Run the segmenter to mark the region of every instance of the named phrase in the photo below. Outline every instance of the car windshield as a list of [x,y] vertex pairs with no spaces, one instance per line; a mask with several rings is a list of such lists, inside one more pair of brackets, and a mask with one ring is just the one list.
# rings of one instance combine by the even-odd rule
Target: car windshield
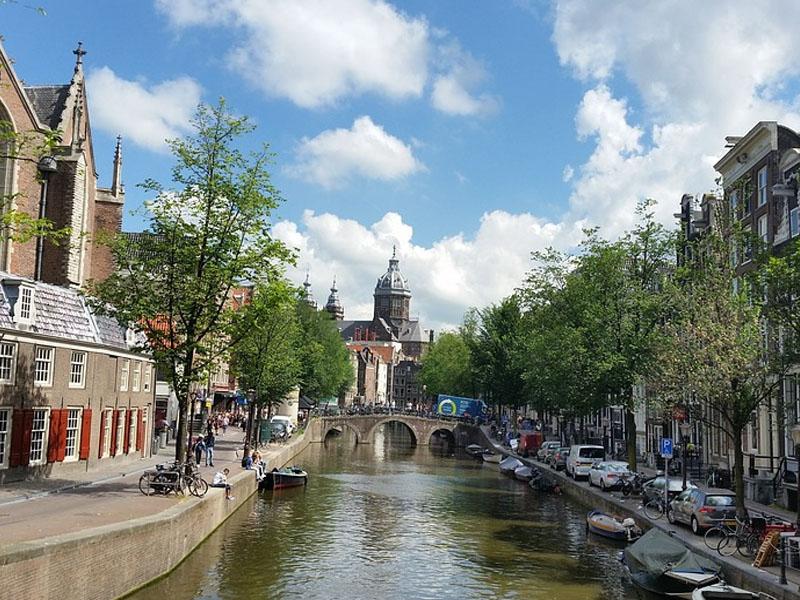
[[584,458],[603,459],[605,452],[603,448],[581,448],[579,451],[579,457]]
[[628,465],[626,464],[620,464],[610,463],[608,464],[607,465],[607,470],[615,472],[623,472],[628,470]]
[[724,506],[733,506],[735,503],[735,496],[707,496],[705,501],[705,505],[714,507],[715,506],[719,507]]

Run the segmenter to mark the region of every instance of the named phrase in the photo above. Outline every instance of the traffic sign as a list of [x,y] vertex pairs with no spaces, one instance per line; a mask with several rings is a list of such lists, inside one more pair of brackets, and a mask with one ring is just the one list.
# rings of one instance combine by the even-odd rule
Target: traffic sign
[[670,438],[661,438],[661,442],[660,451],[662,458],[673,458],[673,440]]

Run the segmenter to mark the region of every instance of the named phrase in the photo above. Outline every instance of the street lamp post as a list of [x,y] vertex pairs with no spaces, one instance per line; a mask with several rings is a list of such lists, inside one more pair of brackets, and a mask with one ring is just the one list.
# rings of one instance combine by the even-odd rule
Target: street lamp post
[[682,485],[682,490],[685,491],[687,487],[687,467],[686,463],[687,457],[687,450],[689,438],[689,434],[691,430],[691,426],[687,421],[683,421],[678,425],[681,433],[681,451]]
[[791,430],[792,439],[795,447],[795,457],[798,462],[798,477],[796,477],[797,483],[796,501],[797,507],[797,516],[796,521],[798,530],[800,530],[800,423],[796,423]]

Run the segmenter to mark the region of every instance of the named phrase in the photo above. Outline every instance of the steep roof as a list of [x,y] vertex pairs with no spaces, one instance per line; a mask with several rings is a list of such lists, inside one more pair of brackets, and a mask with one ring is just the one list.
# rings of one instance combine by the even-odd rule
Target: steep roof
[[57,129],[60,123],[62,114],[66,104],[66,100],[70,89],[70,85],[48,85],[44,86],[27,86],[23,88],[30,101],[37,116],[42,124],[53,130]]

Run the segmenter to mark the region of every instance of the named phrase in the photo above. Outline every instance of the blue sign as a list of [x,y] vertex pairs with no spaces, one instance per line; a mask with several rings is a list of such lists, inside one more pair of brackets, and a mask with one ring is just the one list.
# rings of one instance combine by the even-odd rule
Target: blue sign
[[670,438],[661,438],[661,442],[660,453],[663,458],[673,458],[673,440]]

